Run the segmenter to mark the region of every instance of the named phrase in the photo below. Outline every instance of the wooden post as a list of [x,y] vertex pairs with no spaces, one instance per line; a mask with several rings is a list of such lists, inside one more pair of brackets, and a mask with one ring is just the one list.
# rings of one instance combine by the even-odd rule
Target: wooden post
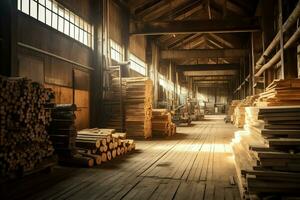
[[281,55],[281,59],[280,63],[281,63],[282,74],[282,78],[285,78],[285,67],[284,62],[285,64],[284,59],[284,41],[282,27],[283,16],[282,15],[282,0],[278,0],[278,11],[279,15],[278,22],[280,33],[280,45]]
[[91,104],[90,111],[90,118],[91,120],[90,125],[94,127],[98,127],[101,122],[101,114],[103,102],[102,94],[103,88],[103,74],[105,62],[103,59],[103,52],[104,48],[103,43],[104,45],[103,38],[104,30],[103,23],[104,19],[103,18],[104,8],[105,10],[104,4],[104,0],[93,0],[92,3],[94,10],[93,14],[94,34],[94,47],[93,62],[94,70],[91,74],[91,93],[90,106]]

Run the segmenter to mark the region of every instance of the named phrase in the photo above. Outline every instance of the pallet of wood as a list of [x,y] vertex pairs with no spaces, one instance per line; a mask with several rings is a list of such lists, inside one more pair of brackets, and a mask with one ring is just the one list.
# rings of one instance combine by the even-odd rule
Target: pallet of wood
[[172,121],[171,113],[166,109],[152,109],[152,135],[155,136],[171,136],[176,134],[176,126]]
[[47,89],[42,85],[25,78],[16,77],[14,78],[8,78],[0,77],[0,143],[0,177],[4,179],[10,177],[22,176],[27,173],[38,171],[39,166],[44,165],[44,160],[53,160],[50,165],[55,165],[55,160],[53,156],[53,147],[46,130],[51,120],[51,110],[54,94],[50,89]]
[[151,121],[152,113],[153,86],[153,84],[151,80],[147,78],[133,77],[135,78],[126,78],[126,92],[125,109],[126,121],[125,119],[126,129],[127,133],[129,137],[137,137],[148,138],[152,137],[152,125]]
[[93,160],[86,166],[91,167],[95,164],[96,165],[100,165],[101,163],[109,161],[117,157],[125,154],[135,150],[135,144],[134,140],[126,139],[126,133],[115,132],[115,129],[102,129],[94,128],[92,129],[85,129],[78,132],[76,140],[76,146],[78,150],[78,154],[82,157],[87,157]]
[[275,80],[267,87],[265,92],[261,93],[259,97],[255,103],[255,105],[260,106],[279,106],[300,105],[300,79],[285,79],[287,80],[277,79],[279,80]]
[[244,198],[265,198],[272,197],[276,199],[283,199],[289,197],[300,197],[300,191],[298,190],[300,185],[300,125],[300,106],[272,106],[268,107],[246,107],[246,121],[245,130],[236,132],[232,144],[235,160],[236,167],[240,182],[240,189]]

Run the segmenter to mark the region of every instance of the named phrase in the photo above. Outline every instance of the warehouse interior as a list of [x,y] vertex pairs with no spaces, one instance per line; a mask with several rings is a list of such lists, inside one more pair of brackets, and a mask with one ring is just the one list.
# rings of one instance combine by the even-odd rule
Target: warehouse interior
[[0,0],[0,199],[198,199],[300,199],[300,53],[299,37],[300,1],[296,0],[79,0]]

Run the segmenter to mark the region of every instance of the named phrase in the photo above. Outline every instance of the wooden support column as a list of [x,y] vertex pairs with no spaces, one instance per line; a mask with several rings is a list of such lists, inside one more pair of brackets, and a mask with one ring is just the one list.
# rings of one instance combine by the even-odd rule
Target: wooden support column
[[[297,70],[297,46],[295,45],[283,51],[281,56],[283,60],[282,64],[283,74],[284,75],[283,78],[286,79],[292,78],[296,78],[298,77]],[[282,10],[282,16],[283,18],[287,18],[291,12],[292,12],[294,7],[286,3],[286,5],[283,1]],[[284,41],[287,41],[293,34],[296,30],[296,26],[295,26],[286,31],[285,33],[282,37],[283,42]]]
[[91,85],[90,116],[91,121],[90,122],[91,127],[99,127],[101,123],[101,115],[103,108],[102,109],[103,101],[103,74],[105,62],[103,58],[104,44],[103,46],[104,30],[103,23],[104,19],[103,15],[105,7],[104,4],[104,0],[95,0],[92,2],[94,10],[93,16],[94,32],[94,55],[93,53],[94,61],[94,70],[91,74]]
[[18,63],[17,60],[17,33],[18,35],[17,28],[17,0],[1,0],[0,3],[0,59],[0,75],[7,76],[16,76],[17,74]]
[[[263,1],[262,2],[262,10],[264,11],[268,10],[268,12],[262,12],[262,30],[263,30],[262,34],[262,38],[263,52],[270,43],[272,40],[274,36],[274,27],[273,29],[274,16],[273,12],[274,8],[274,4],[277,3],[275,0],[265,0]],[[270,68],[264,72],[264,84],[266,88],[273,80],[274,78],[274,68]],[[265,60],[268,61],[268,60],[269,59]]]

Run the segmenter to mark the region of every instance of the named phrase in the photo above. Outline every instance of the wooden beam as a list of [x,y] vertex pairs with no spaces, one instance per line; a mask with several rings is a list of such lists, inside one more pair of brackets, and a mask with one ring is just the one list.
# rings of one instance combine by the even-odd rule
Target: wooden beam
[[200,33],[215,33],[250,32],[255,32],[260,30],[259,22],[257,18],[248,18],[242,19],[235,20],[230,20],[226,19],[222,20],[184,20],[186,21],[180,20],[169,21],[147,22],[135,22],[131,23],[130,30],[130,34],[139,35],[152,35],[173,34],[177,34]]
[[176,71],[205,71],[214,70],[212,71],[219,70],[229,70],[227,69],[234,70],[238,70],[239,66],[239,64],[198,64],[194,65],[180,65],[176,66]]
[[161,59],[181,59],[200,58],[227,58],[240,57],[247,56],[248,54],[248,50],[244,49],[180,49],[176,50],[162,50],[161,53]]
[[236,75],[237,73],[237,71],[235,70],[219,70],[215,71],[211,70],[206,70],[208,71],[187,71],[183,72],[185,76],[221,76]]
[[233,78],[233,76],[195,76],[197,77],[192,77],[193,79],[193,81],[215,81],[228,80],[232,80]]

